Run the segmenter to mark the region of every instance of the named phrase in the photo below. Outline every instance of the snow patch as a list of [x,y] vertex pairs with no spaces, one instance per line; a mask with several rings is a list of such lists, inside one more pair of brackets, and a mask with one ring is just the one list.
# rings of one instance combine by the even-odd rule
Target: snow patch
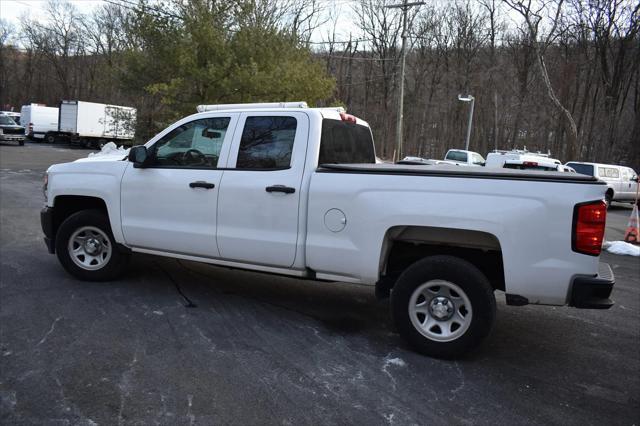
[[406,365],[405,361],[400,358],[393,358],[391,359],[386,359],[385,362],[385,366],[390,365],[395,365],[401,367],[405,367]]
[[614,241],[612,242],[605,242],[604,247],[607,251],[613,254],[624,255],[628,255],[633,256],[640,257],[640,247],[623,241]]
[[89,153],[88,157],[92,157],[110,155],[108,156],[115,155],[121,155],[125,156],[128,155],[129,149],[126,149],[122,146],[118,147],[114,142],[109,142],[105,144],[99,152],[95,152]]

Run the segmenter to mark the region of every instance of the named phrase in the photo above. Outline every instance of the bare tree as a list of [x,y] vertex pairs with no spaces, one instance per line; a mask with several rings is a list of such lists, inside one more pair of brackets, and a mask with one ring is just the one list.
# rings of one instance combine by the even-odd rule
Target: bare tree
[[[536,62],[548,96],[554,105],[565,117],[569,127],[568,141],[565,154],[567,158],[573,158],[577,147],[577,126],[570,111],[564,106],[558,98],[551,82],[545,61],[544,55],[546,50],[551,44],[556,36],[556,29],[559,23],[562,11],[564,0],[545,0],[540,2],[538,8],[534,10],[532,7],[532,0],[502,0],[506,4],[521,15],[524,20],[529,38],[533,46],[536,56]],[[550,28],[546,35],[542,34],[541,25],[544,19],[543,14],[544,11],[551,11],[550,18]]]
[[393,145],[390,137],[393,124],[388,118],[390,114],[392,96],[395,86],[396,69],[399,62],[399,55],[398,42],[402,28],[398,10],[383,7],[391,3],[386,0],[362,0],[353,8],[357,21],[363,33],[363,38],[367,39],[371,49],[372,57],[376,62],[381,75],[379,81],[382,89],[381,106],[381,113],[375,118],[384,124],[382,128],[382,155],[386,157],[390,153],[389,149]]

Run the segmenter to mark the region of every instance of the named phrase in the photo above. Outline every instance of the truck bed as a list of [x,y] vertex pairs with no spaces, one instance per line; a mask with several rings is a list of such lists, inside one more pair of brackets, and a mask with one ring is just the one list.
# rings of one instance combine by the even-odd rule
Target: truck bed
[[475,167],[465,167],[442,164],[432,165],[406,165],[384,164],[321,164],[316,171],[320,173],[378,174],[399,175],[422,176],[485,179],[518,180],[551,182],[581,184],[592,184],[607,185],[593,176],[572,173],[541,171],[532,171],[497,168]]

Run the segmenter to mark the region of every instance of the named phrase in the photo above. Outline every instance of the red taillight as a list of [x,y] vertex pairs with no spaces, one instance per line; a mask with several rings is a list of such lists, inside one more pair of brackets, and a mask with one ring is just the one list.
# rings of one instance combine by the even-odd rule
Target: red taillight
[[605,230],[606,218],[606,205],[604,201],[597,201],[595,202],[583,203],[575,206],[574,211],[572,245],[572,250],[581,253],[596,256],[600,255]]
[[537,162],[525,161],[524,160],[523,165],[526,166],[534,167],[538,166],[538,164]]
[[356,117],[352,115],[341,112],[340,115],[341,120],[344,121],[355,124],[357,121]]

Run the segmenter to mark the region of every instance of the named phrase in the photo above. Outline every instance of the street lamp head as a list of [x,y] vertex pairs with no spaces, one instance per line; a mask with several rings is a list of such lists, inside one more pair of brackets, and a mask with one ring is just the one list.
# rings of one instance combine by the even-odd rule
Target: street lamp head
[[463,96],[460,94],[458,94],[458,100],[461,101],[466,102],[470,102],[474,100],[474,97],[471,95]]

